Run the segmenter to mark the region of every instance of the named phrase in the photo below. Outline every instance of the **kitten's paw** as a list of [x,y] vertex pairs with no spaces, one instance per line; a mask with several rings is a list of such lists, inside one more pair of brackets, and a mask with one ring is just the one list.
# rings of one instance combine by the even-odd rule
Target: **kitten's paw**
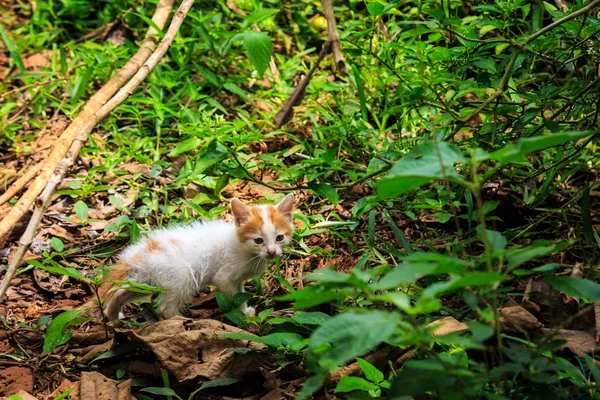
[[243,311],[246,316],[254,316],[256,315],[256,311],[255,308],[251,307],[246,307]]

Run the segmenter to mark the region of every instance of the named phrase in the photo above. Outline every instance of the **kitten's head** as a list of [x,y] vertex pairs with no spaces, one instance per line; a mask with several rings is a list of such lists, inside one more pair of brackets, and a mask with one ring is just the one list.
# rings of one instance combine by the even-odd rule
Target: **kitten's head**
[[248,206],[237,199],[233,199],[231,203],[232,212],[237,230],[238,238],[243,246],[248,250],[264,258],[274,258],[279,257],[282,253],[282,248],[291,242],[294,228],[293,221],[294,195],[288,194],[282,201],[275,205],[262,205]]

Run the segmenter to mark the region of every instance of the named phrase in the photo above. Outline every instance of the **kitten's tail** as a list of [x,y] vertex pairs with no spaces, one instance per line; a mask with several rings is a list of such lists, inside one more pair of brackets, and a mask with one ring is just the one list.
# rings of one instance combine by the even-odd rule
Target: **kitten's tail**
[[[106,281],[99,286],[98,291],[98,296],[103,300],[104,308],[112,296],[116,292],[111,290],[117,283],[109,281],[120,281],[127,280],[131,274],[132,270],[130,266],[126,263],[121,263],[111,268],[108,274],[104,279]],[[97,302],[98,298],[94,292],[87,302],[83,304],[80,308],[86,310],[97,308]]]

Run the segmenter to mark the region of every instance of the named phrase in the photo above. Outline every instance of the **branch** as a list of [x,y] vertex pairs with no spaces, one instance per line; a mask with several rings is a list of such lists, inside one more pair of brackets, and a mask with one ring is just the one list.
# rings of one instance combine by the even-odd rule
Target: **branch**
[[[170,25],[163,39],[153,52],[126,85],[121,88],[118,92],[83,123],[72,143],[65,157],[61,160],[37,201],[37,206],[25,232],[19,241],[19,247],[0,286],[0,302],[2,301],[12,278],[25,253],[32,242],[39,224],[48,206],[57,187],[63,179],[69,168],[74,162],[94,125],[123,102],[148,75],[154,68],[162,57],[166,54],[194,1],[195,0],[183,0],[178,10],[173,17]],[[169,5],[169,12],[165,12],[159,5],[155,13],[155,18],[159,9],[163,19],[160,21],[164,27],[172,6],[172,1]],[[149,32],[154,30],[150,27]]]
[[325,16],[327,22],[328,36],[328,41],[330,41],[332,45],[332,49],[334,60],[335,65],[335,69],[342,75],[347,75],[347,70],[346,65],[340,46],[340,39],[339,34],[337,28],[336,21],[333,9],[332,0],[322,0],[322,4]]
[[31,168],[23,175],[12,184],[0,197],[0,205],[4,204],[5,202],[9,200],[23,188],[30,181],[35,177],[44,165],[44,161],[42,161],[37,164]]
[[325,42],[316,62],[311,69],[305,76],[276,115],[274,118],[274,124],[276,128],[279,128],[291,120],[294,114],[293,107],[297,106],[302,100],[304,98],[306,89],[316,69],[327,53],[332,41],[328,41]]
[[[100,109],[115,93],[119,88],[139,70],[141,65],[147,60],[156,46],[156,36],[158,32],[152,25],[148,30],[144,39],[138,51],[117,74],[106,83],[86,104],[83,109],[57,140],[40,173],[20,199],[13,207],[9,213],[0,223],[0,240],[11,228],[31,207],[36,198],[42,191],[56,168],[77,136],[86,121]],[[152,19],[156,26],[162,29],[165,25],[175,0],[160,0]]]

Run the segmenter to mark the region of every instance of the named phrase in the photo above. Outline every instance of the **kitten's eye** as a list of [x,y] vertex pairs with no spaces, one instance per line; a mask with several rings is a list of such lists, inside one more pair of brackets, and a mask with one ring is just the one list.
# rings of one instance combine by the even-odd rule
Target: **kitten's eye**
[[282,235],[277,235],[276,237],[276,241],[279,242],[283,241],[284,240],[284,236]]
[[262,238],[255,238],[254,241],[257,244],[262,244],[264,242]]

